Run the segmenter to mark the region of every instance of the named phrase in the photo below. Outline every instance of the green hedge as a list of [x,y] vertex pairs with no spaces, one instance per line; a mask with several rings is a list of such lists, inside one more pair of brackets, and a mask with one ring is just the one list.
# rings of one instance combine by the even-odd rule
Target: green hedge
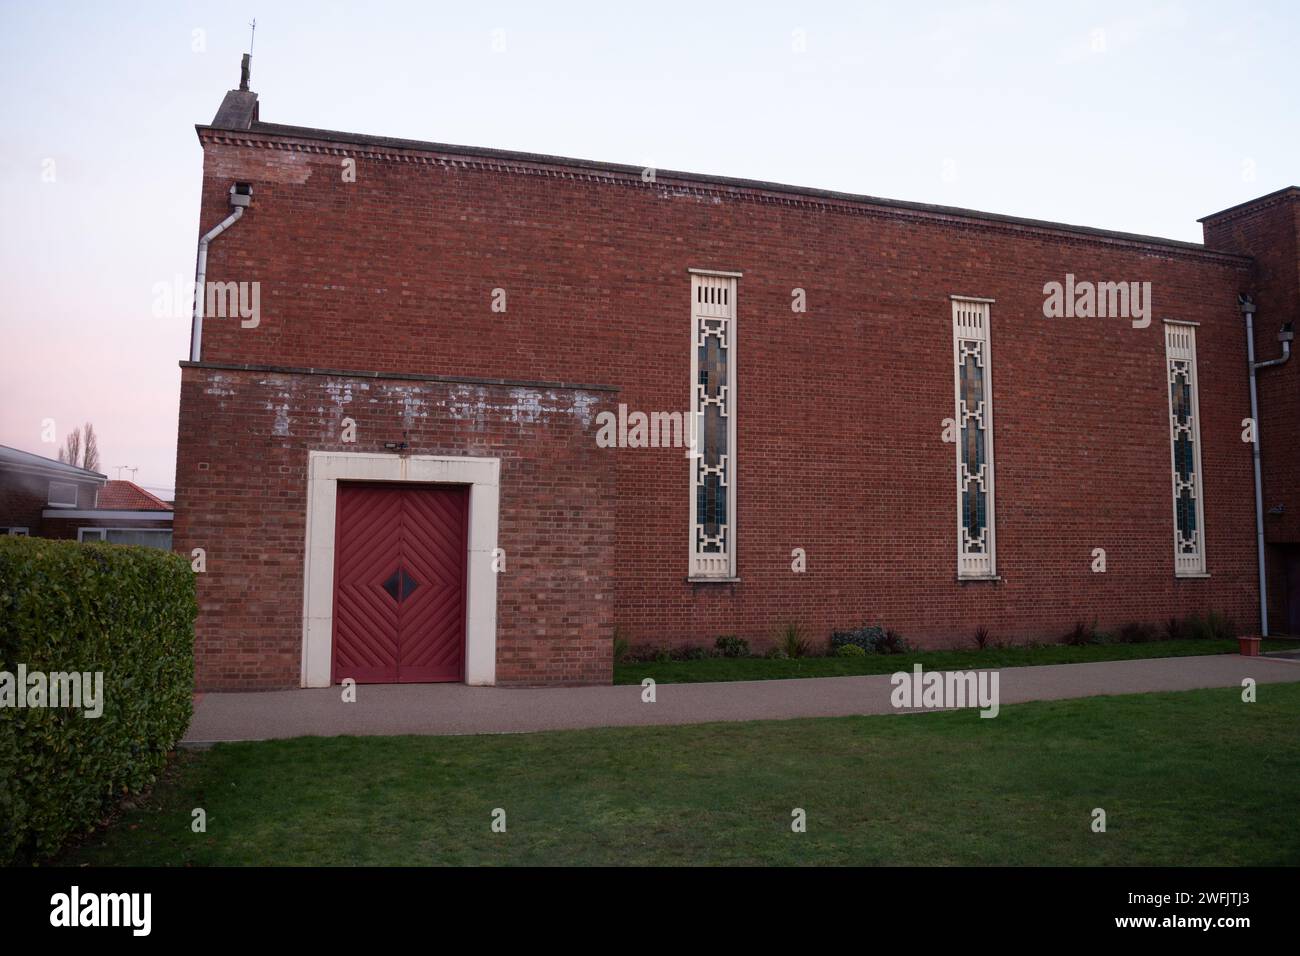
[[159,549],[0,536],[0,670],[16,677],[20,663],[30,672],[103,672],[103,711],[97,719],[71,707],[0,707],[0,865],[38,861],[53,855],[69,837],[90,831],[119,799],[151,785],[188,725],[192,714],[194,620],[197,612],[193,572],[185,558]]

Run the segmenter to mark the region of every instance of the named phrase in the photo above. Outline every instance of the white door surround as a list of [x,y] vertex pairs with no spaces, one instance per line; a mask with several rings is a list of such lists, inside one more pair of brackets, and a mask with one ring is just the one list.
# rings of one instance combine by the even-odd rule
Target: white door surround
[[495,681],[496,641],[496,572],[492,569],[499,522],[499,459],[461,456],[407,455],[309,450],[305,556],[301,687],[327,687],[331,685],[337,481],[442,483],[470,485],[465,673],[467,685],[493,685]]

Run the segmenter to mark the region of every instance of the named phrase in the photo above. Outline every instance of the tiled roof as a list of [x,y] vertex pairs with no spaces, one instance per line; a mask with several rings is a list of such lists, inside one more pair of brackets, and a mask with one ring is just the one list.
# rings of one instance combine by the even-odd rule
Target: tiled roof
[[97,508],[101,510],[166,511],[173,511],[172,506],[134,483],[126,480],[108,480],[98,492]]

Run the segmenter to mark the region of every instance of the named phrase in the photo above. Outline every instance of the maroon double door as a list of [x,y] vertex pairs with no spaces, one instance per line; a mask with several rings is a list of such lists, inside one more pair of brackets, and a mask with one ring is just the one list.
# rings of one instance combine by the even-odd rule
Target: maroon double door
[[360,683],[385,683],[459,681],[463,679],[465,647],[468,492],[467,486],[406,486],[339,483],[336,508],[333,682],[351,678]]

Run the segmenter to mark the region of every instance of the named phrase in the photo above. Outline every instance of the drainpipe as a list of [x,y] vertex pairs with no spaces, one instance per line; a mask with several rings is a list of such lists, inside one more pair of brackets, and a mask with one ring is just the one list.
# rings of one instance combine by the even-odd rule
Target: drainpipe
[[241,218],[245,209],[251,202],[252,186],[242,183],[236,183],[230,187],[230,200],[233,210],[231,214],[211,230],[202,236],[198,243],[190,357],[190,362],[199,362],[201,358],[202,329],[205,292],[207,257],[209,244]]
[[1251,413],[1251,420],[1254,430],[1252,450],[1255,507],[1261,629],[1261,637],[1268,638],[1268,608],[1262,492],[1260,444],[1261,440],[1257,401],[1256,374],[1259,369],[1283,364],[1289,360],[1293,336],[1292,323],[1284,324],[1278,336],[1282,346],[1282,357],[1256,363],[1253,336],[1253,317],[1256,308],[1251,296],[1243,294],[1238,297],[1240,310],[1245,320]]

